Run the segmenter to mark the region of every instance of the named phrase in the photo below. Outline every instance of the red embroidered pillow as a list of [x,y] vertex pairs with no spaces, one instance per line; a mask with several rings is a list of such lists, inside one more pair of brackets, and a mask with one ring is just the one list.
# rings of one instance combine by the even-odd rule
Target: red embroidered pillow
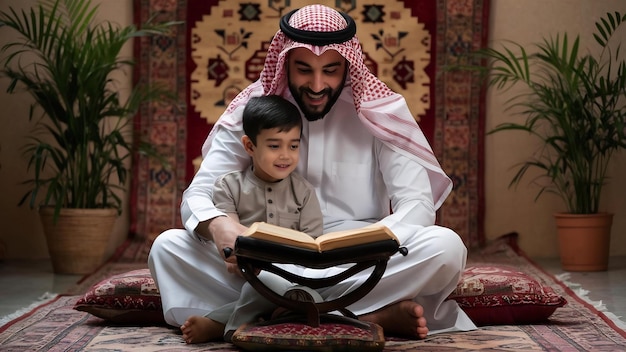
[[344,351],[367,352],[377,352],[384,350],[385,340],[383,330],[379,325],[371,323],[356,325],[338,322],[326,322],[322,321],[318,327],[312,327],[302,322],[296,323],[284,320],[279,322],[275,321],[268,323],[259,323],[245,325],[236,330],[232,337],[232,343],[247,351]]
[[148,269],[139,269],[112,276],[92,286],[75,304],[74,309],[86,312],[109,321],[122,324],[164,324],[160,294]]
[[566,304],[566,299],[555,293],[552,288],[544,285],[527,274],[519,271],[512,267],[501,265],[476,265],[467,267],[462,276],[461,281],[449,298],[456,300],[459,305],[478,326],[491,325],[506,325],[538,323],[547,320],[549,316],[553,314],[556,309]]

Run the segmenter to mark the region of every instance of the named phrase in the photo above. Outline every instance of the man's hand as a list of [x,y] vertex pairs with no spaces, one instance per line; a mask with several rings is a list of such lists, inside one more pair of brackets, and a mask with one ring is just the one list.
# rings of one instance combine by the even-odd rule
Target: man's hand
[[227,216],[221,216],[201,223],[197,226],[203,230],[197,231],[202,235],[206,235],[205,237],[212,239],[225,262],[228,272],[242,276],[237,264],[236,256],[232,255],[226,258],[224,250],[226,248],[234,249],[236,237],[248,229],[237,221]]

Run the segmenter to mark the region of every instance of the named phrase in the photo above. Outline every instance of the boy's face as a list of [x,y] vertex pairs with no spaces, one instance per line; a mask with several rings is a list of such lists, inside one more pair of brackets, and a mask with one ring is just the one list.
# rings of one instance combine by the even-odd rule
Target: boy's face
[[295,127],[287,131],[281,131],[280,133],[278,128],[262,129],[257,137],[256,147],[247,136],[242,137],[242,141],[247,153],[253,158],[254,175],[267,182],[275,182],[285,178],[296,169],[299,159],[300,133],[300,127]]

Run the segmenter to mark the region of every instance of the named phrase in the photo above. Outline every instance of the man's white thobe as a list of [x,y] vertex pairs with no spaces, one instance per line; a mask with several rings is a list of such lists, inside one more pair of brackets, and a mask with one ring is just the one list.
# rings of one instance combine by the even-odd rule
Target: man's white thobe
[[[413,300],[423,306],[430,333],[459,330],[469,330],[477,328],[454,301],[446,299],[457,285],[465,265],[466,248],[459,236],[450,229],[434,225],[438,205],[432,200],[428,170],[405,152],[375,138],[357,117],[350,88],[347,86],[330,112],[322,119],[312,122],[304,121],[300,162],[297,171],[315,187],[324,218],[325,232],[358,227],[379,221],[390,228],[409,252],[407,256],[397,254],[391,257],[384,275],[375,288],[363,298],[347,308],[357,315],[368,313],[402,300]],[[240,295],[243,279],[226,271],[224,263],[214,244],[198,237],[193,231],[200,222],[222,214],[213,207],[210,191],[216,177],[229,171],[243,169],[249,165],[249,159],[240,142],[243,131],[218,126],[200,169],[184,195],[181,209],[185,230],[169,230],[157,237],[150,255],[149,264],[162,296],[165,319],[171,325],[181,325],[190,315],[206,315],[218,308],[236,301]],[[324,299],[333,299],[359,286],[369,275],[370,271],[363,271],[339,284],[317,290]],[[344,268],[311,269],[290,265],[288,270],[309,277],[327,277],[335,274]],[[241,114],[243,107],[239,107],[232,114]]]

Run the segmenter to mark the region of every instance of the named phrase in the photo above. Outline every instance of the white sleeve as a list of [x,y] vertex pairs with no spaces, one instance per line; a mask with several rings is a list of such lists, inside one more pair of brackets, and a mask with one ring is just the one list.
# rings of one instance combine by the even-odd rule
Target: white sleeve
[[250,163],[250,158],[243,148],[241,141],[242,131],[231,131],[216,124],[212,142],[210,148],[205,155],[198,171],[192,180],[189,186],[183,193],[181,207],[181,216],[184,227],[192,233],[200,222],[225,214],[215,208],[212,198],[212,192],[215,180],[220,176],[228,172],[236,170],[242,170],[248,167]]
[[419,162],[384,143],[380,143],[377,147],[379,165],[391,203],[392,214],[383,219],[383,223],[391,227],[396,223],[401,223],[409,225],[430,226],[435,224],[436,218],[436,209],[434,203],[427,170]]

